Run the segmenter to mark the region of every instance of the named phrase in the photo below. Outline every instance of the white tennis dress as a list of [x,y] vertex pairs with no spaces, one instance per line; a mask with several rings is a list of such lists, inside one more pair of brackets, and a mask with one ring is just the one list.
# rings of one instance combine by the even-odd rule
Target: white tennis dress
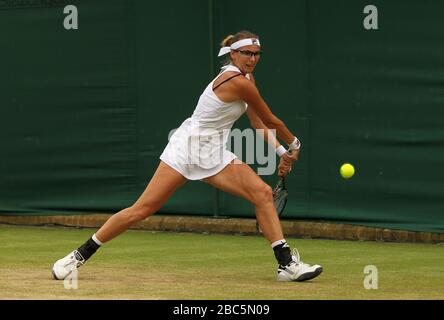
[[161,155],[160,159],[183,175],[186,178],[190,180],[198,180],[215,175],[227,166],[233,159],[237,158],[235,154],[228,150],[226,146],[231,129],[234,123],[247,109],[247,104],[242,101],[236,101],[228,103],[221,101],[215,94],[213,90],[213,82],[224,73],[230,71],[241,72],[238,68],[232,65],[225,66],[217,77],[209,84],[199,98],[197,105],[191,117],[185,120],[170,138],[169,142]]

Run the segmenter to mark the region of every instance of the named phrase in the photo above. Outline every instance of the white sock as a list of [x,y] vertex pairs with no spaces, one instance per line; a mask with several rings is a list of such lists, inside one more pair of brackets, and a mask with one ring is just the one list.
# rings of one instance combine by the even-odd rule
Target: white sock
[[97,245],[101,246],[103,243],[97,239],[96,235],[95,233],[92,237],[92,239]]
[[275,247],[278,245],[283,245],[283,247],[288,247],[288,245],[285,239],[281,239],[281,240],[276,241],[271,244],[271,246],[274,250],[274,246]]

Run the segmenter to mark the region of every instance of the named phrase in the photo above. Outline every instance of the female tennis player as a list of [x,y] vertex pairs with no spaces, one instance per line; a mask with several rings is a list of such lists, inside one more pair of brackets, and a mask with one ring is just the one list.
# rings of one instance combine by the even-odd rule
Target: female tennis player
[[[280,176],[284,176],[290,172],[292,165],[298,158],[301,144],[281,120],[276,117],[262,98],[255,84],[253,72],[261,56],[261,47],[259,37],[249,31],[241,31],[224,39],[218,57],[226,57],[226,62],[218,75],[204,90],[191,117],[185,120],[172,136],[160,157],[160,163],[146,189],[135,203],[112,216],[105,223],[92,237],[77,249],[55,263],[52,271],[55,279],[65,279],[68,275],[87,261],[101,245],[111,240],[138,222],[149,217],[161,208],[176,190],[188,180],[200,180],[226,192],[245,198],[255,206],[256,217],[263,234],[270,243],[277,261],[277,281],[305,281],[317,276],[323,271],[320,265],[309,265],[302,262],[297,254],[292,254],[289,246],[285,240],[279,219],[273,202],[272,189],[246,164],[241,161],[225,147],[228,136],[226,132],[230,130],[237,119],[246,112],[253,129],[264,129],[264,139],[275,147],[276,153],[281,157],[278,170]],[[269,129],[274,129],[278,138],[288,144],[288,149],[281,145]]]

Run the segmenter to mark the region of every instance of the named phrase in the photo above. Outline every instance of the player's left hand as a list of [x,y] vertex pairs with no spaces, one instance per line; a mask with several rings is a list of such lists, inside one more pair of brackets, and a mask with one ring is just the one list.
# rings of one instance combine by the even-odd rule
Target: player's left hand
[[292,150],[291,153],[287,152],[282,155],[281,160],[282,161],[286,164],[291,166],[295,161],[297,161],[299,156],[300,150]]

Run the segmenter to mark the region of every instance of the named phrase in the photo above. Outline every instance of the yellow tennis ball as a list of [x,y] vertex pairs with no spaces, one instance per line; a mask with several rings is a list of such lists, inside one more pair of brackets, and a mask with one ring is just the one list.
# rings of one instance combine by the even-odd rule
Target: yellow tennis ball
[[354,175],[355,171],[355,168],[349,163],[344,163],[340,168],[340,172],[341,176],[345,179],[349,179],[350,178]]

